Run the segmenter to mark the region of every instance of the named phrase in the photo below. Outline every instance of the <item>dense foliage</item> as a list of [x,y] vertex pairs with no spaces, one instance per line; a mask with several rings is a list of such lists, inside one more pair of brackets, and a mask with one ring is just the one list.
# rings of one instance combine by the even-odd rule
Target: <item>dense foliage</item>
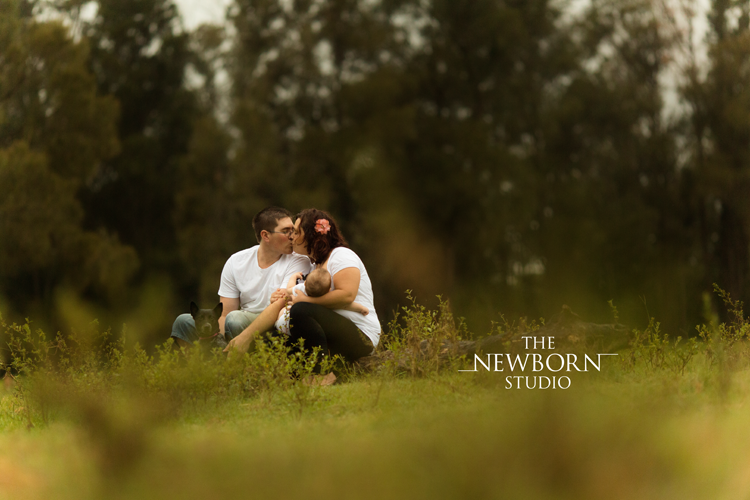
[[205,26],[186,32],[172,0],[92,1],[7,0],[0,3],[0,306],[14,314],[59,322],[62,292],[117,313],[135,306],[139,289],[160,288],[159,313],[172,319],[191,298],[213,303],[222,265],[230,254],[254,243],[249,220],[263,206],[276,203],[295,211],[313,205],[333,212],[374,279],[377,307],[386,323],[408,288],[423,300],[443,293],[476,331],[484,330],[497,311],[550,316],[565,302],[591,319],[604,319],[608,299],[615,299],[626,322],[643,315],[643,305],[672,327],[688,331],[702,319],[706,294],[714,281],[745,303],[749,297],[750,215],[744,202],[750,161],[749,37],[747,4],[715,0],[708,14],[708,35],[701,41],[693,31],[705,21],[685,8],[653,0],[596,0],[579,9],[552,1],[358,0],[235,0],[227,11],[227,26]]

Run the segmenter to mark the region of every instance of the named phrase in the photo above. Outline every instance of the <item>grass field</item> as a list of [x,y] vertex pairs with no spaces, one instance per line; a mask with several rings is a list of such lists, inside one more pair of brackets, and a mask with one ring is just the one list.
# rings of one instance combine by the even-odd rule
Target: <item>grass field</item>
[[[268,349],[235,363],[165,350],[151,356],[123,344],[68,341],[75,349],[27,339],[29,368],[5,388],[0,403],[0,499],[74,498],[78,499],[123,498],[195,499],[216,498],[355,498],[690,499],[750,499],[750,361],[741,324],[733,326],[691,346],[696,351],[683,363],[686,346],[647,330],[631,348],[603,364],[601,371],[570,374],[571,386],[565,390],[506,389],[505,373],[457,371],[471,366],[466,359],[417,376],[388,368],[372,374],[344,374],[341,383],[331,387],[308,387],[289,379],[282,357]],[[22,335],[23,327],[3,326]],[[40,345],[57,356],[43,355]]]

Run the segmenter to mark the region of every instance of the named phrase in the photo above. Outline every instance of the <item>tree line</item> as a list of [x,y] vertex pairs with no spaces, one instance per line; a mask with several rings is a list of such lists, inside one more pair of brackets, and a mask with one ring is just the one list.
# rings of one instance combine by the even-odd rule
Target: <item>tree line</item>
[[[581,9],[548,0],[234,0],[224,24],[186,30],[171,0],[1,0],[0,5],[0,306],[5,314],[53,316],[61,292],[115,311],[130,306],[134,291],[156,277],[174,302],[168,316],[182,311],[185,300],[215,301],[220,272],[227,256],[254,243],[251,215],[270,203],[295,211],[312,206],[331,211],[373,277],[377,306],[386,321],[409,289],[423,303],[440,293],[480,333],[502,313],[549,317],[565,303],[593,320],[607,320],[607,300],[613,300],[624,319],[657,317],[686,332],[717,308],[710,289],[715,282],[737,299],[748,301],[750,206],[746,201],[750,163],[750,3],[713,0],[705,20],[694,14],[690,2],[670,4],[663,0],[593,0]],[[703,38],[694,33],[704,20],[709,30]]]

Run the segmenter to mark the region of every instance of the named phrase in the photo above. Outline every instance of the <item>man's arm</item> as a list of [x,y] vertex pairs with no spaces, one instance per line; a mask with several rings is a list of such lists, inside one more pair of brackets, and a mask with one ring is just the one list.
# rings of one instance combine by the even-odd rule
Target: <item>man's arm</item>
[[281,310],[285,305],[285,299],[279,299],[274,302],[263,310],[257,318],[244,330],[237,336],[229,342],[223,352],[235,352],[242,354],[248,351],[252,345],[258,334],[269,330],[275,323]]
[[220,296],[220,301],[223,305],[222,314],[218,321],[219,322],[220,334],[224,337],[225,328],[224,328],[226,316],[228,315],[228,313],[239,309],[240,303],[240,298],[229,298]]

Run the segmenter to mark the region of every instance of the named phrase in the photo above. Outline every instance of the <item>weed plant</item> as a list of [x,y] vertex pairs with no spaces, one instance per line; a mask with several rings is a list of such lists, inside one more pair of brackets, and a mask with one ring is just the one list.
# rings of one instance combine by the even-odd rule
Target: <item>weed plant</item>
[[[722,300],[729,313],[730,321],[726,323],[715,323],[703,324],[696,327],[697,334],[686,338],[681,335],[672,336],[662,331],[660,323],[651,316],[647,327],[642,330],[636,329],[632,331],[630,347],[619,356],[622,375],[637,379],[660,377],[668,384],[674,384],[674,379],[669,377],[682,377],[691,378],[696,387],[709,389],[722,401],[727,401],[735,375],[750,366],[750,349],[747,342],[750,329],[750,321],[744,317],[742,302],[732,299],[729,293],[714,285],[715,292]],[[615,315],[617,309],[611,304]]]
[[392,371],[406,371],[412,376],[426,376],[438,374],[441,370],[453,370],[463,359],[458,350],[460,341],[470,337],[463,318],[455,319],[448,301],[438,297],[439,303],[436,310],[429,310],[416,302],[410,291],[407,291],[407,300],[410,304],[397,311],[382,339],[381,346],[394,355],[389,366]]
[[7,338],[8,360],[5,366],[6,377],[15,381],[13,416],[23,415],[25,427],[48,425],[52,414],[65,414],[88,397],[106,406],[114,395],[141,395],[157,400],[176,411],[233,400],[255,398],[263,405],[268,405],[278,398],[293,407],[296,414],[300,415],[316,401],[319,390],[312,384],[299,382],[311,380],[316,372],[329,372],[339,359],[322,356],[317,347],[308,352],[301,346],[289,346],[277,338],[258,343],[254,353],[227,358],[219,349],[177,348],[170,339],[155,348],[152,356],[138,343],[127,349],[126,334],[114,339],[110,330],[100,331],[95,321],[85,332],[73,331],[67,338],[59,332],[52,341],[40,329],[34,330],[28,320],[24,325],[6,324],[0,316],[0,328]]
[[626,368],[634,369],[639,365],[643,365],[649,370],[669,370],[679,375],[683,375],[691,361],[698,355],[705,352],[704,345],[695,337],[690,337],[685,341],[681,335],[673,339],[667,334],[661,331],[661,324],[651,317],[645,330],[633,330],[631,349],[623,358]]
[[[577,379],[567,392],[506,390],[498,373],[457,373],[464,361],[457,348],[470,337],[462,320],[455,319],[446,300],[435,311],[422,307],[408,294],[410,303],[386,329],[379,355],[390,352],[382,369],[369,374],[351,370],[343,374],[347,383],[326,389],[303,383],[322,362],[322,370],[342,370],[340,362],[290,348],[279,341],[260,342],[254,354],[225,358],[219,350],[177,349],[169,340],[151,353],[93,322],[87,329],[51,338],[28,323],[8,326],[0,317],[0,333],[7,337],[6,384],[11,385],[0,399],[0,447],[0,486],[16,485],[23,494],[0,494],[4,498],[167,498],[244,497],[250,491],[261,498],[485,498],[734,498],[745,471],[715,464],[750,463],[750,454],[736,444],[750,439],[740,408],[747,404],[748,326],[739,303],[718,291],[733,315],[729,324],[702,325],[692,338],[670,337],[653,318],[644,330],[632,330],[631,343],[608,372]],[[493,327],[493,334],[532,333],[538,325],[521,322]],[[23,477],[45,477],[37,484]],[[375,478],[363,485],[361,477]]]
[[[315,351],[306,355],[304,348],[293,349],[276,339],[259,342],[254,353],[227,358],[217,349],[208,351],[200,348],[177,349],[171,339],[158,345],[152,355],[137,343],[128,347],[127,332],[117,336],[93,322],[83,331],[73,331],[66,336],[59,333],[52,339],[29,323],[7,325],[0,316],[0,332],[7,340],[6,377],[16,381],[11,418],[17,420],[22,417],[25,427],[48,425],[56,413],[65,413],[72,403],[90,395],[104,402],[114,394],[143,394],[160,401],[177,412],[238,400],[252,400],[255,407],[266,408],[278,404],[286,405],[298,419],[321,398],[321,392],[311,385],[299,382],[311,378],[319,364],[324,373],[336,367],[343,380],[353,381],[373,378],[378,395],[393,376],[427,377],[438,378],[441,373],[454,373],[467,362],[459,349],[470,335],[462,318],[455,318],[447,301],[440,298],[437,309],[430,310],[417,303],[411,292],[407,292],[408,305],[399,310],[382,336],[379,350],[384,360],[379,370],[367,375]],[[679,376],[698,369],[712,370],[713,381],[720,387],[726,386],[732,372],[747,364],[747,350],[744,346],[750,327],[743,314],[742,305],[716,286],[716,293],[724,300],[732,319],[730,323],[697,327],[698,335],[686,338],[664,334],[659,322],[651,317],[647,328],[632,330],[630,347],[619,356],[622,373],[637,376],[663,372]],[[545,320],[527,322],[523,318],[517,322],[494,323],[492,333],[510,338],[523,334],[532,334]],[[511,353],[518,346],[509,341],[504,346]],[[616,307],[610,302],[615,322],[619,320]]]

